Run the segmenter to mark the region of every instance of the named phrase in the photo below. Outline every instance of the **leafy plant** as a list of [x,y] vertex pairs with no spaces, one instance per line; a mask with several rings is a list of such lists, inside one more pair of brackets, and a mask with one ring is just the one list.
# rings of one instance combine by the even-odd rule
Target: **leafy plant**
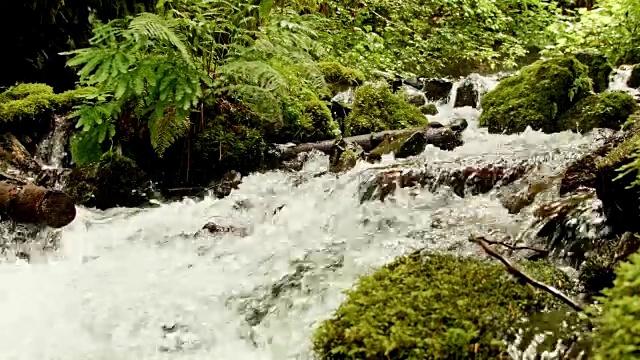
[[285,95],[291,86],[306,87],[320,87],[324,85],[322,78],[311,60],[319,49],[313,39],[315,33],[306,25],[307,19],[288,8],[280,8],[277,12],[273,1],[233,3],[220,0],[164,0],[158,2],[157,13],[143,13],[137,16],[120,19],[96,27],[90,48],[69,52],[73,57],[67,64],[80,67],[79,73],[81,84],[96,86],[99,94],[90,99],[92,103],[80,107],[75,114],[78,118],[77,126],[83,130],[74,138],[73,157],[79,163],[96,160],[97,150],[116,135],[116,121],[128,105],[135,104],[135,119],[146,122],[152,145],[160,156],[178,138],[188,135],[194,128],[192,119],[199,119],[199,129],[204,129],[204,100],[208,97],[227,95],[249,106],[252,111],[267,121],[282,122],[280,97]]

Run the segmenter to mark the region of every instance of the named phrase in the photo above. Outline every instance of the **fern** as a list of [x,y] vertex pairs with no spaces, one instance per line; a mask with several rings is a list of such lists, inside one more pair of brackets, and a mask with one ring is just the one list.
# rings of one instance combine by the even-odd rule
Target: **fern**
[[[64,53],[73,57],[67,62],[69,66],[77,67],[81,83],[95,86],[103,96],[79,108],[76,114],[82,132],[71,151],[75,160],[79,164],[95,157],[80,154],[92,154],[117,135],[115,125],[124,108],[135,104],[133,113],[137,119],[146,119],[152,145],[160,157],[175,140],[188,134],[190,114],[200,108],[205,96],[230,95],[247,106],[264,121],[282,122],[281,100],[294,89],[308,88],[313,89],[324,86],[320,73],[311,65],[321,50],[314,39],[317,35],[312,28],[310,18],[300,16],[294,11],[273,0],[230,2],[222,0],[163,0],[158,2],[157,13],[142,13],[137,16],[119,19],[97,26],[90,41],[91,47]],[[84,145],[90,150],[82,151]]]

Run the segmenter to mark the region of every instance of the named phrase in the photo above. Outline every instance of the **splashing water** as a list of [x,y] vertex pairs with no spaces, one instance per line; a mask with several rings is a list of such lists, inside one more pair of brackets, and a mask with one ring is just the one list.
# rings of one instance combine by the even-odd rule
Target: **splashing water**
[[[57,359],[73,360],[248,359],[313,359],[310,347],[312,334],[319,321],[328,317],[344,298],[342,291],[351,287],[358,277],[403,254],[422,247],[464,255],[479,252],[466,241],[469,233],[501,232],[515,236],[527,224],[521,218],[509,214],[496,198],[495,192],[461,199],[446,187],[434,192],[400,189],[386,202],[373,201],[360,204],[359,186],[379,165],[361,163],[343,176],[319,175],[328,165],[327,156],[315,154],[299,174],[276,171],[248,176],[237,190],[225,199],[184,200],[146,209],[112,209],[104,212],[80,208],[75,222],[49,236],[58,238],[58,249],[42,261],[0,264],[0,319],[0,358],[8,360]],[[441,106],[441,120],[463,117],[471,124],[464,134],[465,145],[450,152],[430,147],[417,157],[402,161],[385,158],[384,163],[401,168],[418,162],[440,167],[497,163],[509,165],[532,159],[543,163],[552,172],[557,172],[570,161],[602,143],[596,132],[582,136],[568,132],[548,135],[530,130],[518,135],[493,135],[477,126],[478,110]],[[208,222],[246,228],[248,235],[243,237],[231,233],[211,234],[199,230]]]
[[44,169],[58,169],[62,168],[62,162],[65,155],[65,145],[68,139],[67,138],[69,127],[69,120],[67,116],[58,115],[54,115],[52,131],[46,136],[38,146],[37,150],[36,157],[42,161]]

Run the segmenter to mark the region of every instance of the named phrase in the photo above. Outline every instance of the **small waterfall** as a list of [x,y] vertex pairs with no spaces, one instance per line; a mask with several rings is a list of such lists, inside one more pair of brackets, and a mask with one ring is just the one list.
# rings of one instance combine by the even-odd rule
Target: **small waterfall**
[[632,66],[628,65],[623,65],[614,70],[614,71],[610,77],[610,81],[609,85],[608,90],[615,91],[622,91],[627,93],[631,95],[640,100],[640,92],[638,89],[630,88],[627,83],[631,75]]
[[63,162],[65,155],[65,149],[69,127],[69,121],[67,116],[63,115],[54,115],[53,122],[53,127],[49,134],[44,138],[38,146],[36,156],[43,164],[43,169],[58,169],[62,168]]

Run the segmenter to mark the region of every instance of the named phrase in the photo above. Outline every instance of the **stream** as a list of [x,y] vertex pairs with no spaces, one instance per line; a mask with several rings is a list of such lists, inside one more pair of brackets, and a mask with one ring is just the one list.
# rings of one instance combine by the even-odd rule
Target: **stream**
[[[493,164],[508,166],[525,162],[538,164],[540,173],[557,174],[571,161],[602,144],[606,132],[598,131],[583,135],[566,132],[548,135],[530,130],[518,135],[489,134],[477,124],[479,110],[453,107],[453,95],[446,104],[438,104],[441,113],[435,119],[443,123],[462,116],[470,123],[463,135],[465,144],[451,152],[430,146],[419,156],[398,161],[387,155],[380,164],[358,163],[355,168],[340,176],[323,173],[328,166],[328,156],[314,153],[299,173],[275,171],[250,175],[228,198],[187,199],[144,209],[115,208],[107,211],[79,208],[75,221],[61,230],[47,230],[36,235],[4,231],[3,236],[37,236],[28,249],[29,262],[19,258],[0,264],[0,358],[7,360],[67,360],[314,359],[310,348],[313,331],[344,299],[343,291],[350,288],[360,276],[420,247],[466,255],[481,252],[467,240],[470,233],[499,233],[515,236],[526,230],[531,214],[510,215],[497,198],[498,189],[482,195],[458,197],[446,186],[434,191],[401,189],[384,201],[360,202],[361,185],[383,167],[406,168],[422,163],[436,170]],[[212,234],[200,230],[205,223],[212,222],[248,229],[246,236],[230,233]],[[623,68],[612,77],[611,88],[622,88],[626,77]],[[497,84],[494,78],[480,78],[489,89]],[[58,160],[46,159],[51,166],[60,166]]]

